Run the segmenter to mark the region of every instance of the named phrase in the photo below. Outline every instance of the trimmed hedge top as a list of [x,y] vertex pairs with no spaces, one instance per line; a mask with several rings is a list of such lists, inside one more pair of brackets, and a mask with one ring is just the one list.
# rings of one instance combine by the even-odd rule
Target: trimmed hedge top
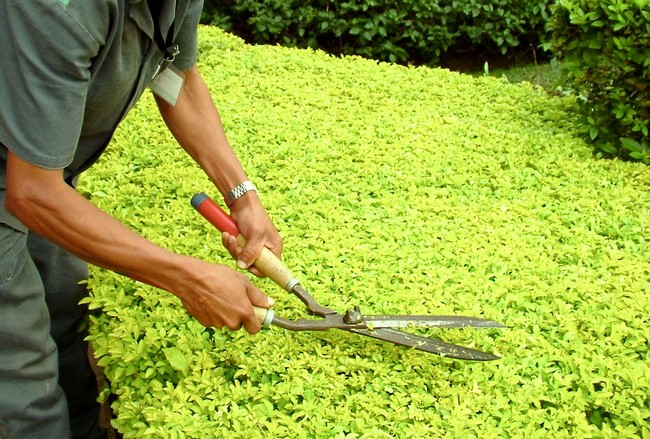
[[[97,268],[92,271],[90,307],[96,310],[90,338],[116,397],[114,425],[128,438],[285,437],[289,438],[510,437],[648,437],[650,380],[648,341],[650,337],[650,170],[641,164],[596,160],[571,126],[573,101],[550,97],[529,85],[514,85],[492,78],[475,78],[439,69],[409,68],[356,58],[335,59],[321,52],[249,45],[214,28],[201,28],[200,67],[216,99],[230,139],[285,240],[284,260],[321,302],[341,311],[358,304],[366,314],[458,314],[489,317],[510,326],[504,330],[428,330],[424,334],[502,354],[503,360],[479,364],[441,358],[342,332],[296,333],[274,328],[252,337],[243,332],[206,330],[188,315],[174,296]],[[98,205],[149,238],[176,251],[223,263],[232,263],[217,234],[188,204],[196,191],[216,192],[198,168],[179,150],[147,96],[126,119],[101,163],[84,176],[81,189]],[[264,279],[255,281],[278,301],[276,312],[290,318],[304,317],[303,304]]]

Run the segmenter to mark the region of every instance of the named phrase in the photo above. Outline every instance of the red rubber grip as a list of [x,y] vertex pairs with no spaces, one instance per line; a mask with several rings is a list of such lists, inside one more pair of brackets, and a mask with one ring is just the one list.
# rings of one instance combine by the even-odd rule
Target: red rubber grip
[[208,196],[205,193],[201,192],[193,195],[191,202],[192,206],[205,218],[219,230],[223,233],[226,232],[236,237],[240,234],[240,232],[234,220],[217,204]]

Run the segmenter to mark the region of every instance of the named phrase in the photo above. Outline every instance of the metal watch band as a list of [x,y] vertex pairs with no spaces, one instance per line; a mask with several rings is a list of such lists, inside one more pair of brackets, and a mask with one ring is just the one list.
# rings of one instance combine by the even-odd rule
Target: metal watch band
[[256,186],[250,181],[246,180],[238,185],[228,192],[227,197],[227,205],[229,206],[235,201],[246,193],[250,191],[254,191],[254,192],[258,193]]

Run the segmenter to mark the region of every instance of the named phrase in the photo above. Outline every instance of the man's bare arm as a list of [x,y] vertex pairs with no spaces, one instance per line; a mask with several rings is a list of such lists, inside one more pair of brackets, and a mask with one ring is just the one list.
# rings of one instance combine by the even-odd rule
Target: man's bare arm
[[125,274],[132,278],[171,292],[179,297],[188,311],[204,325],[237,329],[243,325],[252,334],[260,329],[251,305],[267,307],[268,298],[242,274],[226,266],[207,263],[198,259],[173,253],[145,239],[93,205],[64,182],[61,170],[48,170],[32,165],[9,152],[7,162],[7,187],[6,208],[33,232],[43,236],[92,264]]
[[[179,143],[205,171],[225,198],[229,190],[246,180],[247,176],[227,139],[220,118],[209,91],[196,67],[184,72],[185,78],[176,106],[171,106],[161,98],[155,97],[164,120]],[[276,229],[268,217],[255,192],[249,192],[233,203],[230,210],[242,233],[247,239],[246,248],[239,248],[232,236],[225,238],[224,243],[234,257],[238,259],[240,266],[250,267],[261,251],[262,246],[266,246],[278,256],[281,255],[282,241]]]

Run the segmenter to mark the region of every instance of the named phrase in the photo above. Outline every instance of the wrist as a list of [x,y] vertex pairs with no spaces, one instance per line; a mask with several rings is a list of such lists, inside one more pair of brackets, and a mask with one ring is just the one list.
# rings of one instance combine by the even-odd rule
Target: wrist
[[225,201],[228,207],[232,206],[233,203],[245,195],[251,192],[258,194],[258,191],[255,185],[249,180],[246,180],[234,187],[226,194]]

